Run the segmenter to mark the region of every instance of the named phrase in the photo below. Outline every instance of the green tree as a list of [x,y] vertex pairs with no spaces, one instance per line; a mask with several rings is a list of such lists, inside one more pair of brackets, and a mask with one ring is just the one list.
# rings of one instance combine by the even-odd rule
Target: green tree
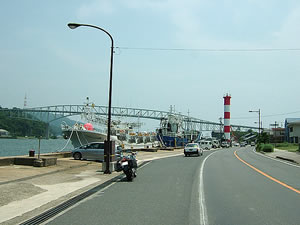
[[258,139],[258,143],[262,143],[267,144],[265,143],[270,143],[270,137],[266,132],[262,132],[258,138],[257,141]]

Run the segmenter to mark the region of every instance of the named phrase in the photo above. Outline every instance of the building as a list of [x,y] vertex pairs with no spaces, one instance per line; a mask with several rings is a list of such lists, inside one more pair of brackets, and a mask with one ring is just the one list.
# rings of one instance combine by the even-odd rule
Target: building
[[0,137],[9,137],[9,132],[7,130],[1,129],[0,130]]
[[285,121],[285,140],[290,143],[299,143],[300,139],[300,118],[287,118]]
[[272,128],[270,131],[270,138],[271,143],[281,143],[285,141],[285,130],[287,129],[279,127],[277,128]]

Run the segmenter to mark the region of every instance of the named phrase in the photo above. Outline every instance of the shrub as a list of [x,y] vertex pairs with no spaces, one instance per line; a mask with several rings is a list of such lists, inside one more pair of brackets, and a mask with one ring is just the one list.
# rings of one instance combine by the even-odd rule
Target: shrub
[[267,152],[273,152],[274,150],[274,148],[272,144],[265,144],[262,149],[262,151]]
[[264,144],[263,143],[260,143],[256,145],[256,151],[260,152],[263,148],[264,146]]

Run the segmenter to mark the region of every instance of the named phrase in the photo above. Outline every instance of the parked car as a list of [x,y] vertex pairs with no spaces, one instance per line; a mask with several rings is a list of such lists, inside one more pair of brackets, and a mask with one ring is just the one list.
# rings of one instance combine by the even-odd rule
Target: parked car
[[244,147],[248,144],[246,142],[241,142],[240,147]]
[[212,142],[207,140],[201,140],[200,142],[200,146],[202,149],[209,150],[212,148]]
[[[91,160],[104,161],[104,142],[95,142],[91,143],[87,144],[89,145],[84,145],[74,149],[72,152],[72,157],[76,160],[80,160],[82,159],[87,160]],[[115,148],[115,152],[116,160],[120,159],[121,156],[120,155],[122,151],[122,147],[118,145],[116,145]]]
[[251,142],[251,146],[255,146],[255,142]]
[[229,148],[230,146],[228,142],[224,141],[221,143],[221,147],[224,148]]
[[219,148],[220,146],[220,142],[217,140],[212,140],[212,147],[215,148]]
[[196,154],[198,156],[203,155],[203,150],[199,145],[198,143],[190,143],[186,145],[184,149],[184,155],[187,156],[194,154]]

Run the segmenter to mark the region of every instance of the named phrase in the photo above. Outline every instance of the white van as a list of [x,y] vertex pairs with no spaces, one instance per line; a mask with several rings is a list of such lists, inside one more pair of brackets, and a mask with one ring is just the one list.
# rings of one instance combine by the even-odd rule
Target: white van
[[206,150],[210,150],[212,147],[212,142],[207,140],[201,140],[199,143],[201,148]]

